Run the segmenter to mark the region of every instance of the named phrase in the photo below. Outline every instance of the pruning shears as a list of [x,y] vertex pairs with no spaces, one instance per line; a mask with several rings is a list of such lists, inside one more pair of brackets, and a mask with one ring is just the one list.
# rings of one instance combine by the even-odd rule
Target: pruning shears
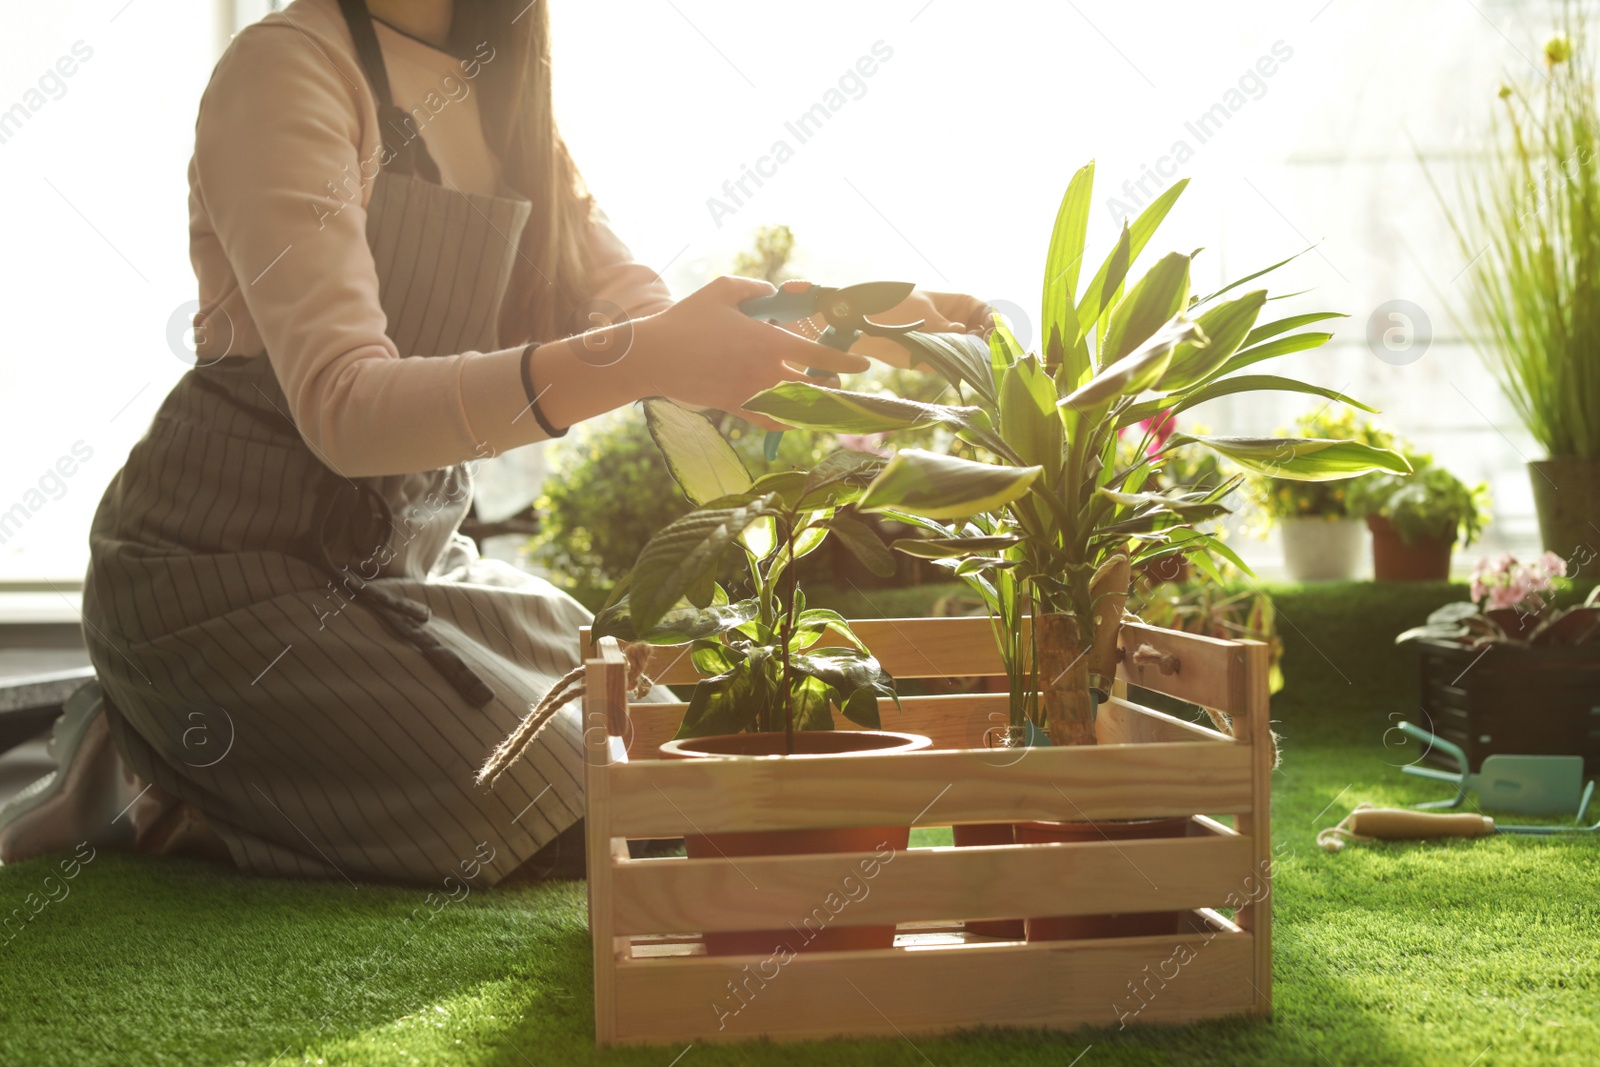
[[[863,334],[881,337],[897,337],[919,328],[925,321],[893,326],[873,322],[866,317],[894,308],[908,298],[915,288],[914,283],[890,282],[871,282],[840,288],[803,283],[784,283],[777,293],[741,302],[740,310],[750,317],[779,324],[808,320],[819,313],[828,325],[816,339],[818,343],[846,352]],[[768,431],[764,451],[769,462],[776,459],[783,431]],[[814,377],[832,377],[831,372],[812,369],[807,372]]]

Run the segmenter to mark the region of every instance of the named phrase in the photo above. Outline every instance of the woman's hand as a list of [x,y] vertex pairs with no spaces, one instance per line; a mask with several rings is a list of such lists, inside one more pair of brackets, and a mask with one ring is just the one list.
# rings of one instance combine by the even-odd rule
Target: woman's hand
[[716,279],[667,310],[634,322],[632,357],[620,360],[618,371],[638,376],[637,384],[640,396],[662,395],[678,402],[735,413],[766,429],[781,430],[789,428],[766,417],[742,410],[744,401],[781,381],[807,381],[806,369],[813,368],[838,374],[863,372],[871,365],[864,355],[844,352],[812,342],[777,326],[747,317],[737,306],[745,300],[772,294],[776,289],[765,281],[727,276]]
[[[902,325],[922,320],[921,332],[984,333],[989,326],[992,309],[984,301],[963,294],[941,293],[916,290],[903,302],[890,310],[868,316],[874,321],[888,326]],[[851,353],[868,356],[895,367],[906,368],[910,366],[911,354],[904,346],[892,339],[863,334],[850,349]],[[811,320],[814,331],[798,324],[801,333],[817,333],[827,325],[820,315]]]

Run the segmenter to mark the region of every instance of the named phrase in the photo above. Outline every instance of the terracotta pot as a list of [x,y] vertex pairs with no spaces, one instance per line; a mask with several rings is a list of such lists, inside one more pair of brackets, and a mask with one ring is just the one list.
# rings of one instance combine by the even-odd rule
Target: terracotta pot
[[1575,567],[1577,576],[1592,578],[1600,575],[1600,528],[1600,460],[1575,457],[1553,457],[1528,464],[1543,546],[1569,562],[1569,576]]
[[[956,847],[977,847],[1014,844],[1014,826],[1010,823],[986,823],[953,826],[954,843]],[[969,933],[1008,940],[1021,941],[1025,936],[1025,924],[1023,919],[967,921],[964,925]]]
[[[1044,941],[1170,934],[1178,932],[1182,912],[1155,912],[1046,917],[1031,917],[1026,920],[1027,941]],[[1176,838],[1188,836],[1189,817],[1091,822],[1025,822],[1014,825],[1014,838],[1018,844],[1033,843],[1084,842]]]
[[[705,858],[832,853],[900,851],[908,847],[909,827],[892,827],[712,833],[685,835],[688,858]],[[895,926],[829,926],[833,914],[818,900],[817,919],[796,915],[796,925],[780,930],[705,932],[704,937],[708,956],[771,955],[783,944],[793,952],[879,949],[893,947]],[[794,734],[794,756],[881,754],[913,751],[930,747],[930,739],[920,735],[882,731],[799,731]],[[715,736],[669,741],[660,746],[661,757],[670,759],[755,758],[787,755],[785,733],[775,732]],[[841,867],[841,878],[854,870]]]
[[1278,521],[1282,541],[1286,571],[1291,579],[1300,582],[1354,579],[1360,562],[1363,524],[1357,520],[1345,518],[1315,518],[1285,518]]
[[1374,578],[1379,581],[1448,581],[1454,538],[1421,538],[1410,544],[1405,543],[1390,521],[1384,516],[1370,515],[1365,520],[1372,535]]

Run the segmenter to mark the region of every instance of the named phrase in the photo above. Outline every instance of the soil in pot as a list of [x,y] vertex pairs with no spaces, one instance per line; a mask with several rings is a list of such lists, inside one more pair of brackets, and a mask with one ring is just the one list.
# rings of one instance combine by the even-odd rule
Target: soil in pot
[[[1171,934],[1178,932],[1182,912],[1153,912],[1045,917],[1031,917],[1026,920],[1027,941],[1039,941]],[[1188,836],[1189,817],[1091,822],[1023,822],[1014,826],[1015,841],[1019,844],[1038,843],[1083,842],[1178,838]]]
[[1569,561],[1569,568],[1576,567],[1578,576],[1589,578],[1600,577],[1600,503],[1600,460],[1575,457],[1553,457],[1547,460],[1530,462],[1528,466],[1539,523],[1543,547]]
[[1355,577],[1361,557],[1363,524],[1355,519],[1310,517],[1279,519],[1286,571],[1291,579],[1298,582],[1348,580]]
[[1370,514],[1366,519],[1372,538],[1374,578],[1379,581],[1448,581],[1454,539],[1420,538],[1407,545],[1388,518]]
[[[785,945],[791,952],[863,950],[893,947],[894,926],[840,926],[835,922],[847,909],[850,901],[842,892],[820,901],[810,915],[796,916],[790,928],[776,930],[709,932],[703,934],[708,955],[771,955]],[[705,858],[832,853],[895,853],[908,848],[909,826],[840,829],[737,832],[685,835],[688,858]],[[888,754],[929,748],[931,739],[919,735],[881,731],[799,731],[794,734],[794,755]],[[725,735],[670,741],[659,746],[663,759],[776,756],[787,754],[785,733],[776,732]],[[860,875],[853,866],[841,869],[840,877]],[[828,906],[836,896],[840,903],[837,912]]]

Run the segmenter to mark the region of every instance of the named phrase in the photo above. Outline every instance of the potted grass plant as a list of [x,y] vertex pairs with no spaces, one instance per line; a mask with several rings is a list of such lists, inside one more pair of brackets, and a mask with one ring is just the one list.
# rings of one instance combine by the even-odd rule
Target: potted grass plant
[[1350,515],[1365,519],[1372,536],[1374,579],[1380,581],[1448,580],[1453,546],[1459,541],[1464,547],[1472,545],[1488,520],[1486,483],[1470,487],[1433,461],[1430,455],[1405,451],[1414,471],[1411,475],[1373,474],[1351,482],[1346,501]]
[[[1045,270],[1042,353],[1025,352],[1005,323],[997,320],[986,339],[970,335],[909,333],[903,339],[914,359],[950,381],[962,404],[934,405],[832,389],[807,382],[784,383],[753,398],[745,406],[796,427],[852,433],[890,432],[938,423],[954,430],[968,457],[902,448],[872,481],[856,505],[921,528],[923,536],[895,541],[896,550],[939,561],[970,584],[987,605],[1011,689],[1011,744],[1095,744],[1095,702],[1112,684],[1119,656],[1118,637],[1134,567],[1165,557],[1188,556],[1207,575],[1219,577],[1213,554],[1245,567],[1228,548],[1196,525],[1225,515],[1239,476],[1200,490],[1151,480],[1167,458],[1184,449],[1207,448],[1248,472],[1316,482],[1347,478],[1375,470],[1408,471],[1399,454],[1358,441],[1303,438],[1245,438],[1173,433],[1159,448],[1137,447],[1128,461],[1119,460],[1118,431],[1234,393],[1275,389],[1345,401],[1338,392],[1285,377],[1241,372],[1262,361],[1319,346],[1331,335],[1299,328],[1333,316],[1322,312],[1260,321],[1269,295],[1264,289],[1238,291],[1272,266],[1203,296],[1191,293],[1191,253],[1166,254],[1136,278],[1129,271],[1186,185],[1180,181],[1126,225],[1085,288],[1079,285],[1094,172],[1092,162],[1071,179],[1053,229]],[[1029,824],[1015,832],[1063,840],[1179,833],[1177,825]],[[1100,931],[1123,929],[1101,916]]]
[[1502,86],[1488,164],[1468,174],[1449,216],[1467,267],[1468,293],[1462,318],[1517,415],[1546,456],[1528,464],[1544,547],[1569,560],[1578,558],[1584,576],[1600,575],[1600,450],[1600,157],[1600,108],[1585,22],[1569,8],[1564,33],[1549,42],[1544,51],[1548,77],[1534,92]]
[[[672,476],[694,509],[652,536],[593,623],[593,638],[687,647],[700,674],[676,738],[660,746],[662,757],[680,759],[751,758],[913,751],[930,745],[925,736],[880,730],[879,700],[897,701],[893,681],[836,611],[807,607],[795,565],[833,536],[876,573],[893,572],[893,556],[871,527],[850,514],[851,506],[886,462],[876,454],[842,449],[825,456],[811,471],[789,470],[752,478],[741,459],[708,418],[661,399],[645,402],[647,424]],[[690,857],[874,851],[907,847],[908,826],[829,830],[690,834],[685,844]],[[799,941],[792,931],[707,932],[707,951],[715,955],[770,952],[784,942],[795,951],[888,948],[893,942],[893,926],[831,927]],[[735,601],[716,579],[723,556],[742,556],[748,577],[743,597]],[[835,731],[835,711],[864,729]]]

